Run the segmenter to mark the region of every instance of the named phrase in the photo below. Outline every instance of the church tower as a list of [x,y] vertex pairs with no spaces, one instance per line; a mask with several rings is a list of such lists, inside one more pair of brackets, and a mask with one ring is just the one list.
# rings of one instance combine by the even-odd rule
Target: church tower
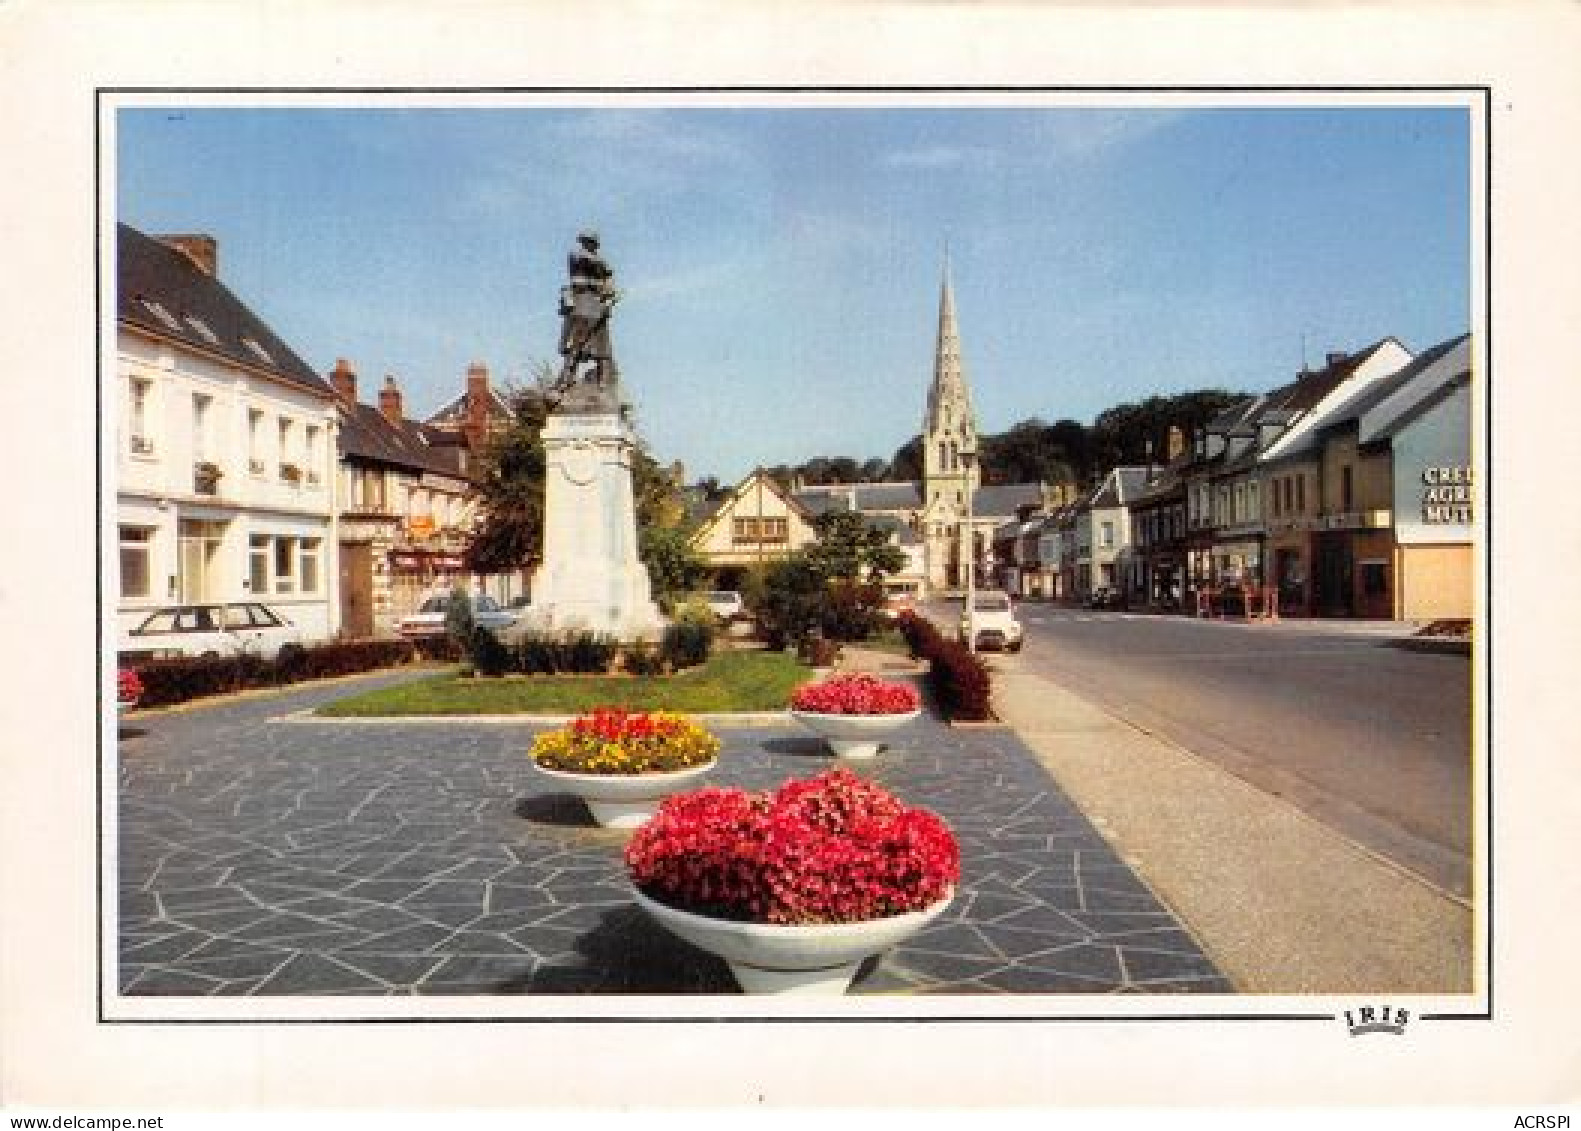
[[966,492],[977,488],[980,481],[980,460],[962,461],[961,451],[978,451],[977,426],[963,367],[948,258],[946,258],[941,291],[933,379],[928,393],[923,432],[923,509],[928,579],[931,587],[952,587],[962,583],[961,563],[969,556],[965,543]]

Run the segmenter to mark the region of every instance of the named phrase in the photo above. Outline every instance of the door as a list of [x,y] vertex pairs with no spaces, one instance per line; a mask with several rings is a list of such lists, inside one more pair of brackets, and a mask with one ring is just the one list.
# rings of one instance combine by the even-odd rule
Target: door
[[1354,566],[1350,534],[1341,532],[1326,532],[1319,535],[1316,541],[1313,579],[1315,612],[1320,616],[1349,617],[1355,615]]
[[356,639],[371,638],[374,634],[373,601],[372,549],[370,543],[340,543],[341,635]]
[[178,600],[186,604],[218,600],[219,580],[216,565],[218,560],[225,527],[225,523],[186,519],[181,519],[178,525]]

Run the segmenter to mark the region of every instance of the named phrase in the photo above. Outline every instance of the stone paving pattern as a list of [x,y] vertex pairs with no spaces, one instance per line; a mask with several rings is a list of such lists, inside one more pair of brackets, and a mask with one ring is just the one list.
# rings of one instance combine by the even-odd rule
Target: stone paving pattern
[[[581,802],[537,778],[525,756],[536,724],[463,721],[354,723],[284,716],[402,675],[126,719],[119,745],[119,987],[124,995],[422,995],[735,993],[725,964],[667,935],[631,903],[619,858],[625,835],[594,827]],[[960,730],[924,718],[872,762],[855,764],[911,804],[930,807],[952,823],[963,848],[963,884],[946,916],[863,970],[852,994],[1011,994],[1232,992],[1229,983],[1064,795],[1013,732],[1002,729]],[[761,788],[835,764],[815,739],[789,722],[781,726],[716,726],[725,748],[710,782]]]

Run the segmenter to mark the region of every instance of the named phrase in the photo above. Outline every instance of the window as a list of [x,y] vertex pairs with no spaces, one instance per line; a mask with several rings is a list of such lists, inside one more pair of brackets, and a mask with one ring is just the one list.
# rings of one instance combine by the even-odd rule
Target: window
[[129,599],[151,597],[151,548],[153,528],[122,525],[119,529],[121,597]]
[[250,613],[245,605],[228,605],[224,611],[224,624],[227,629],[250,629],[252,624]]
[[314,594],[319,591],[320,540],[316,538],[304,538],[300,540],[298,561],[301,593],[306,594]]
[[263,410],[255,409],[248,409],[248,439],[249,473],[254,476],[262,476],[265,471],[265,463],[262,452]]
[[266,535],[253,534],[249,540],[249,588],[254,593],[269,593],[270,538]]
[[148,412],[152,383],[145,379],[134,378],[130,382],[129,405],[129,439],[131,452],[146,455],[153,453],[153,444],[148,429]]
[[167,309],[160,303],[154,300],[143,298],[142,303],[159,321],[171,331],[180,332],[180,325]]
[[218,344],[218,339],[213,330],[201,318],[187,313],[184,317],[187,324],[204,340],[210,344]]
[[319,473],[317,469],[319,460],[319,442],[320,428],[309,424],[304,431],[304,456],[306,467],[306,481],[310,486],[319,484]]
[[732,526],[732,540],[739,543],[783,543],[788,541],[788,518],[781,516],[746,516],[734,518]]
[[253,626],[267,628],[280,626],[284,623],[264,606],[257,604],[248,604],[246,607],[249,612],[251,622]]
[[1113,521],[1104,521],[1101,525],[1101,546],[1105,548],[1112,548],[1114,545],[1114,538],[1115,530]]
[[198,393],[193,395],[193,435],[194,455],[197,460],[203,461],[209,459],[212,447],[209,430],[213,397],[205,394]]
[[253,355],[266,364],[272,365],[275,361],[266,349],[251,337],[242,337],[242,343]]
[[1353,468],[1349,465],[1344,465],[1341,469],[1341,511],[1349,511],[1353,503]]
[[1306,513],[1304,483],[1305,485],[1305,477],[1304,473],[1297,476],[1295,480],[1296,496],[1296,509],[1298,513]]
[[294,592],[296,587],[296,548],[294,539],[282,536],[274,538],[274,592],[283,594]]

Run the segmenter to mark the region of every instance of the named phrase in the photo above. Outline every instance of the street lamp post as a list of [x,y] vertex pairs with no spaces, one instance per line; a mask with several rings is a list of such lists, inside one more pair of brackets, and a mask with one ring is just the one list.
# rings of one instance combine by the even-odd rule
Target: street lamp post
[[974,519],[974,486],[972,478],[972,471],[977,454],[975,443],[969,440],[959,449],[959,457],[965,473],[966,534],[965,541],[966,575],[965,618],[968,651],[972,653],[976,651],[975,643],[976,639],[974,609],[976,558]]

